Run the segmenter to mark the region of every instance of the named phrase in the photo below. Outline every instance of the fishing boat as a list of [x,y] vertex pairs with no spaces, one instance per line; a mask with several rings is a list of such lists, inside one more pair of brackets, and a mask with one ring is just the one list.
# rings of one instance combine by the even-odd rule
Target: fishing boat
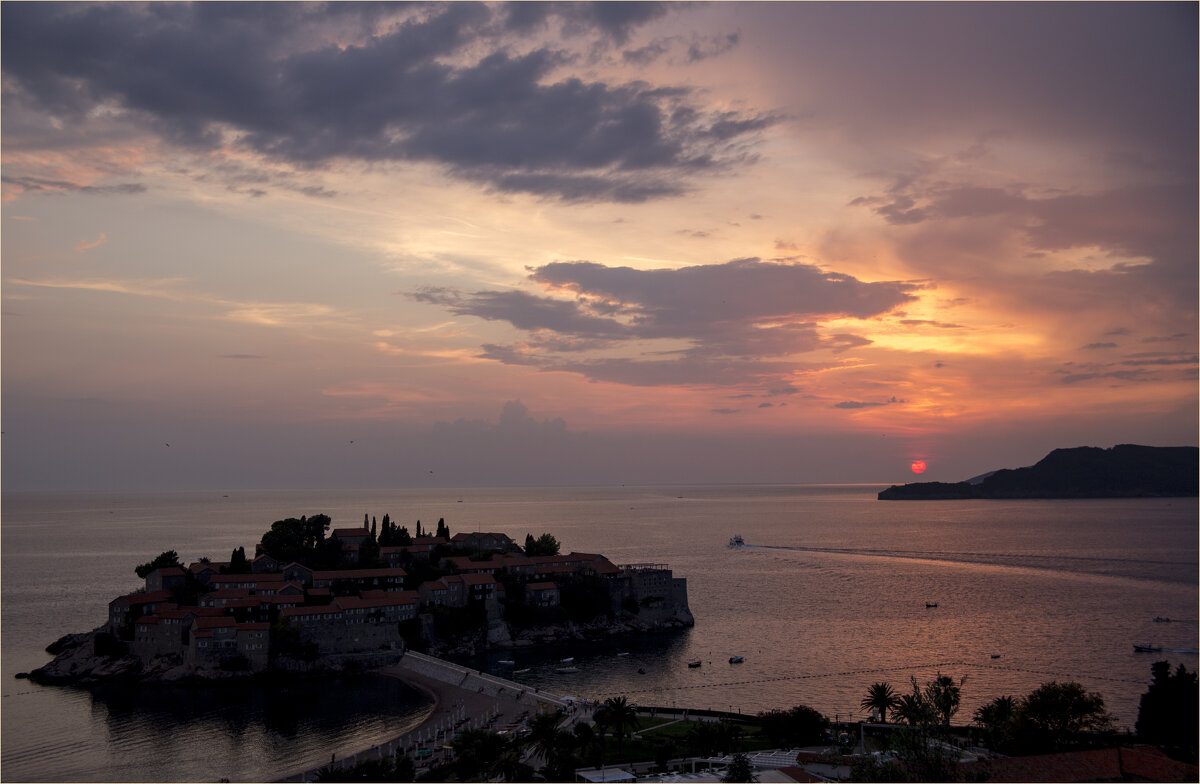
[[742,536],[739,534],[730,538],[729,542],[728,547],[733,548],[740,548],[746,546]]
[[1157,646],[1150,644],[1140,645],[1135,643],[1133,646],[1135,652],[1148,652],[1153,653],[1162,652],[1163,649],[1161,645]]
[[694,661],[688,662],[687,666],[690,668],[700,668],[702,663],[701,660],[696,660]]
[[744,657],[740,655],[736,655],[729,657],[729,664],[738,664],[744,662]]

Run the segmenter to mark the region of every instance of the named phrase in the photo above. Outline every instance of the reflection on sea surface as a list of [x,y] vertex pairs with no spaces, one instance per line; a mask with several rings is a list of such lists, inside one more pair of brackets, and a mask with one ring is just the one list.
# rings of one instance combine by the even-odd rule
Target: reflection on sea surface
[[[91,725],[106,732],[108,746],[100,759],[91,748],[87,758],[76,758],[77,749],[65,739],[39,747],[37,757],[4,756],[5,781],[39,780],[39,763],[68,771],[58,775],[67,780],[125,781],[144,780],[270,780],[329,760],[330,756],[365,747],[402,733],[420,721],[431,707],[428,697],[394,678],[378,676],[347,676],[284,682],[263,680],[206,684],[143,686],[109,684],[91,690]],[[89,694],[83,689],[70,689],[78,694]]]

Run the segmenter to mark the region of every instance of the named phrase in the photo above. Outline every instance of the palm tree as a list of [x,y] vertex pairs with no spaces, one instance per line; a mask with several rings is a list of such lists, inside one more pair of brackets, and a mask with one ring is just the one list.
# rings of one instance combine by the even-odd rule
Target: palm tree
[[627,731],[637,730],[639,724],[636,709],[628,704],[626,696],[621,696],[606,699],[603,707],[605,711],[607,724],[611,726],[617,737],[619,750],[623,745],[623,739]]
[[894,713],[911,726],[915,726],[927,720],[928,710],[923,698],[917,691],[912,694],[906,694],[899,697],[894,708]]
[[958,711],[961,700],[961,688],[967,678],[962,678],[956,683],[952,677],[944,675],[939,672],[936,678],[927,685],[925,691],[926,700],[933,709],[943,725],[948,727],[952,716]]
[[886,712],[898,704],[899,699],[891,685],[886,682],[877,682],[870,686],[865,697],[860,704],[864,710],[878,710],[881,722],[886,723]]

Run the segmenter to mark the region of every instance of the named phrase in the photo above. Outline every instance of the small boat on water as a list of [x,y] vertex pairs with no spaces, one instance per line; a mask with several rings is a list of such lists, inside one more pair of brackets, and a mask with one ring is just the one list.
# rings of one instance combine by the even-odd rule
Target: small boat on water
[[515,665],[515,660],[498,660],[498,664],[506,666],[510,666]]
[[630,655],[630,653],[628,652],[620,652],[616,654],[619,657],[626,657]]
[[744,657],[740,655],[734,655],[729,658],[729,664],[738,664],[744,662]]
[[531,669],[529,668],[526,668],[522,669],[514,670],[514,674],[518,674],[527,673],[531,671]]
[[643,668],[638,668],[637,672],[640,676],[646,674],[646,670]]
[[997,659],[1001,657],[1001,655],[999,654],[991,654],[991,659]]
[[735,535],[729,540],[728,547],[733,548],[740,548],[746,546],[742,536],[739,534]]
[[574,662],[574,657],[568,657],[560,660],[562,664],[569,664]]
[[1172,620],[1168,617],[1156,616],[1153,620],[1157,623],[1168,623]]
[[687,666],[690,668],[699,668],[702,664],[701,660],[696,660],[694,661],[688,662]]
[[936,608],[938,607],[938,603],[932,603],[926,602],[925,605],[926,608]]
[[1162,652],[1163,649],[1161,645],[1157,646],[1150,644],[1140,645],[1135,643],[1133,646],[1135,652],[1149,652],[1153,653]]
[[581,670],[579,668],[571,666],[563,667],[556,668],[555,672],[563,674],[577,673]]

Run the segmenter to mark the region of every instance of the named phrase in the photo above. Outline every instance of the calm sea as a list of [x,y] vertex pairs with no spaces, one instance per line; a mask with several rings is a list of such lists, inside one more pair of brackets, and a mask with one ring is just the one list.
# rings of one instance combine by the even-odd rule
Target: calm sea
[[[1025,694],[1047,680],[1076,680],[1104,696],[1119,725],[1132,727],[1153,661],[1163,658],[1197,668],[1198,532],[1196,499],[876,502],[877,486],[709,486],[121,494],[4,494],[0,570],[3,673],[0,776],[5,781],[165,781],[266,780],[376,742],[418,722],[426,708],[415,694],[384,678],[251,687],[86,690],[39,686],[13,677],[49,660],[42,648],[64,633],[87,630],[104,622],[108,600],[139,585],[132,567],[172,548],[187,562],[205,556],[224,561],[235,546],[252,546],[274,519],[327,512],[338,527],[360,524],[364,513],[430,527],[444,516],[452,531],[500,531],[520,540],[549,531],[569,550],[603,553],[616,563],[662,562],[687,579],[696,627],[686,632],[585,647],[554,647],[481,657],[473,663],[559,693],[594,698],[626,694],[633,702],[748,712],[807,704],[833,717],[862,717],[858,705],[869,684],[886,680],[902,691],[912,675],[924,680],[939,672],[966,678],[960,721],[993,696]],[[1134,642],[1164,645],[1162,655],[1134,653]],[[572,655],[579,673],[557,674],[555,664]],[[726,542],[739,533],[751,547],[732,551]]]

